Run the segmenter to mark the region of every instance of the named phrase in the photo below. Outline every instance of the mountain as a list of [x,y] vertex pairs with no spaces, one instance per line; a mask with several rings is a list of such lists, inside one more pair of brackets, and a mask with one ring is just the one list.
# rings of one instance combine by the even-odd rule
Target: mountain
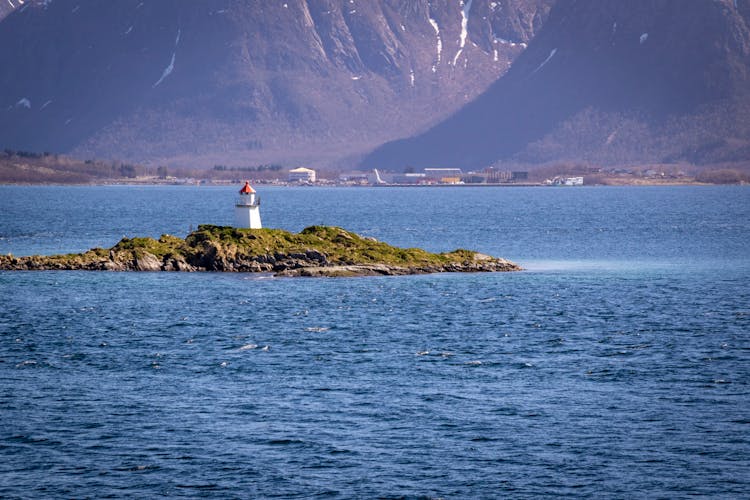
[[118,0],[30,0],[0,21],[0,67],[13,69],[0,72],[0,148],[71,153],[80,157],[114,158],[136,162],[202,165],[278,162],[324,165],[341,164],[387,141],[421,132],[472,100],[503,74],[543,25],[555,0]]
[[466,167],[477,168],[503,164],[529,164],[570,161],[609,164],[685,161],[695,163],[749,162],[750,153],[750,0],[560,0],[553,8],[546,23],[523,54],[515,60],[511,69],[476,99],[424,133],[381,146],[364,160],[363,166],[397,170],[407,167]]
[[[17,6],[15,0],[7,0],[4,2],[0,2],[0,20],[1,20],[11,13]],[[18,3],[22,6],[23,4]]]

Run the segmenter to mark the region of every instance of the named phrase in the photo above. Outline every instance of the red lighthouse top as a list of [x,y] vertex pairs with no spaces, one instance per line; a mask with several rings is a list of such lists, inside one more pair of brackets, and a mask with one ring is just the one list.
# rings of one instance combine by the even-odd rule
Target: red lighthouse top
[[249,181],[246,181],[244,186],[243,186],[239,192],[241,194],[248,194],[255,193],[255,190],[250,186]]

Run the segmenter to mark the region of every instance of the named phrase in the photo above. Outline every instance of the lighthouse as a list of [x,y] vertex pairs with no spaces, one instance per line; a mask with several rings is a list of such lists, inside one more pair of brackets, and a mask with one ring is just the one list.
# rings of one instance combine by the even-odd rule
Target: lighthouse
[[235,226],[238,228],[260,229],[262,227],[259,208],[260,202],[260,198],[255,191],[250,185],[247,180],[245,184],[239,192],[239,197],[235,203]]

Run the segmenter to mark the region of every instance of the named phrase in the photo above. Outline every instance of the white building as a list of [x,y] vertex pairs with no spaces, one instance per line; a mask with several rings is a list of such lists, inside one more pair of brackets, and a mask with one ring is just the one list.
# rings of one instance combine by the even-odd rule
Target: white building
[[394,174],[392,177],[392,182],[396,184],[417,184],[424,183],[427,179],[426,174],[422,173],[405,173],[401,174]]
[[568,177],[570,178],[565,178],[562,185],[569,186],[581,186],[585,183],[583,177]]
[[304,182],[314,183],[316,180],[316,174],[315,170],[310,169],[302,167],[290,170],[288,178],[289,182],[295,182],[306,183]]
[[559,177],[559,176],[552,179],[548,179],[543,182],[547,185],[558,186],[580,186],[584,185],[584,177]]
[[239,192],[240,196],[235,203],[235,227],[242,228],[258,229],[262,228],[259,208],[260,202],[260,198],[247,181]]

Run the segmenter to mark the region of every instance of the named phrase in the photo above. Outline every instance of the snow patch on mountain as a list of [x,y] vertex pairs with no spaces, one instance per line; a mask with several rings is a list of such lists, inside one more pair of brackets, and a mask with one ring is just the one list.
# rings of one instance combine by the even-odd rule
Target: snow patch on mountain
[[163,73],[157,82],[153,85],[153,89],[154,88],[161,84],[164,80],[166,78],[173,72],[174,68],[175,60],[176,56],[176,52],[173,52],[169,65],[164,69]]
[[175,40],[175,50],[172,55],[171,60],[168,66],[164,70],[161,76],[157,82],[153,85],[153,89],[154,88],[161,84],[173,71],[176,58],[176,49],[180,41],[181,37],[181,29],[178,29]]
[[539,71],[554,57],[557,52],[558,48],[553,48],[555,49],[552,49],[548,57],[530,74],[532,75],[536,74]]
[[507,45],[511,47],[515,47],[518,46],[523,48],[527,48],[527,44],[524,42],[515,42],[501,38],[495,37],[493,41],[495,42],[493,43],[498,43],[503,45]]
[[453,61],[454,68],[465,46],[468,35],[468,26],[469,12],[471,8],[473,0],[468,0],[465,2],[462,0],[461,3],[462,7],[461,12],[461,28],[459,44],[459,49],[456,54]]
[[609,135],[605,142],[606,147],[607,146],[611,145],[615,138],[616,138],[617,132],[616,130]]
[[436,44],[437,60],[435,65],[433,65],[433,72],[437,71],[436,70],[436,66],[440,64],[441,60],[442,48],[442,40],[440,34],[440,29],[438,24],[436,20],[430,17],[428,20],[435,32],[437,41]]

